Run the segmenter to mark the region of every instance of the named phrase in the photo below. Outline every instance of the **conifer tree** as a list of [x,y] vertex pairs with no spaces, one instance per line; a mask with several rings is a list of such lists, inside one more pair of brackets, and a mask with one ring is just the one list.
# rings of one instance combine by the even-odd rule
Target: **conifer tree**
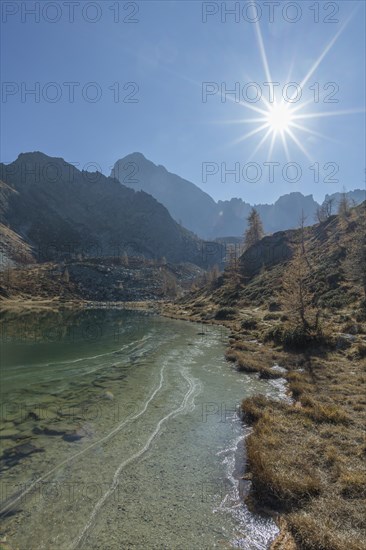
[[244,249],[246,250],[250,247],[258,242],[264,236],[264,232],[262,222],[260,218],[259,214],[255,208],[252,209],[247,219],[248,223],[248,227],[245,232],[244,237]]
[[341,218],[341,219],[345,220],[349,216],[350,210],[350,202],[345,191],[343,191],[341,195],[341,197],[338,204],[338,213]]
[[360,288],[361,288],[366,300],[366,206],[363,206],[358,217],[356,218],[357,222],[356,228],[349,242],[347,249],[347,255],[345,265],[346,276],[351,282],[356,284]]
[[283,278],[283,285],[282,302],[291,323],[294,327],[299,326],[306,332],[310,329],[316,327],[318,315],[313,305],[314,294],[310,290],[309,285],[311,277],[311,273],[306,255],[302,250],[302,245],[296,250],[292,259],[288,265]]

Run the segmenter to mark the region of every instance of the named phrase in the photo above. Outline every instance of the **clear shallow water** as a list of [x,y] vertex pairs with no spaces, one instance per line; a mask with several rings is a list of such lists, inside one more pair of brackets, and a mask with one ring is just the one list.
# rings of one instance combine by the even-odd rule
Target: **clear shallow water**
[[267,549],[278,530],[270,520],[249,514],[240,497],[248,489],[241,479],[244,458],[243,429],[237,415],[237,408],[243,397],[259,392],[276,395],[279,389],[251,375],[239,374],[223,359],[227,336],[224,329],[171,320],[138,312],[126,312],[115,310],[93,310],[80,312],[36,315],[3,319],[3,341],[1,363],[2,418],[0,435],[3,452],[1,506],[3,512],[2,531],[10,547],[22,550],[87,548],[92,549],[201,549],[222,548]]

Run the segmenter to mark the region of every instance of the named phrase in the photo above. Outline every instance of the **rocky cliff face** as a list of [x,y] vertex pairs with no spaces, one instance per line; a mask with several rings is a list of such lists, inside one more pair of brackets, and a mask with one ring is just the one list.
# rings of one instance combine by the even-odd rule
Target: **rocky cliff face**
[[259,273],[262,268],[268,268],[273,267],[286,261],[292,257],[291,240],[291,232],[280,231],[282,232],[277,232],[270,236],[265,237],[255,245],[251,247],[244,253],[240,259],[240,264],[242,272],[245,276],[251,277]]
[[165,257],[172,262],[188,261],[198,265],[202,264],[202,244],[196,237],[173,220],[167,209],[151,196],[144,192],[137,192],[97,172],[82,172],[60,158],[52,158],[38,152],[21,154],[16,161],[8,165],[0,164],[0,222],[17,234],[32,248],[33,256],[39,261],[52,260],[59,261],[65,258],[119,256],[125,251],[128,255],[142,255],[149,259]]

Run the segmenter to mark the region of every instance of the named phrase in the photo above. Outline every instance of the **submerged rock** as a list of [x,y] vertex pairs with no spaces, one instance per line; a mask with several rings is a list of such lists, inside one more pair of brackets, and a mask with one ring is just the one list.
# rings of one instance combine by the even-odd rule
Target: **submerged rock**
[[110,400],[114,400],[114,396],[112,392],[108,391],[106,391],[100,396],[104,399]]
[[4,450],[2,460],[3,466],[8,467],[12,467],[18,464],[22,460],[27,457],[35,453],[45,452],[43,448],[37,447],[31,442],[26,442]]
[[67,441],[68,442],[73,442],[78,441],[82,439],[83,435],[76,432],[72,433],[68,433],[63,435],[63,440]]
[[0,440],[3,439],[16,439],[19,437],[21,437],[21,435],[18,430],[17,430],[14,428],[6,428],[1,431],[0,432]]
[[50,424],[46,426],[37,426],[33,428],[33,433],[38,434],[42,434],[52,436],[60,436],[65,434],[70,431],[70,426],[62,423],[56,423],[54,424]]
[[63,435],[63,440],[67,441],[68,442],[75,442],[81,440],[83,437],[91,435],[91,431],[88,430],[88,427],[80,427]]
[[284,367],[278,366],[280,365],[275,364],[275,365],[271,367],[271,370],[281,373],[283,373],[287,372],[287,369]]

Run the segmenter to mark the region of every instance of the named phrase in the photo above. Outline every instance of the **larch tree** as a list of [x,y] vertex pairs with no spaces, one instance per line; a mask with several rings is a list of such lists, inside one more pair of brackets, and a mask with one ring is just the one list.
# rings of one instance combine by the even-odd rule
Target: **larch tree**
[[127,267],[128,267],[129,263],[128,256],[126,252],[125,250],[121,257],[121,262],[122,266]]
[[341,197],[338,204],[338,213],[341,219],[347,219],[350,213],[350,207],[351,205],[349,200],[345,191],[343,191],[341,195]]
[[334,199],[329,197],[329,198],[325,199],[322,205],[317,208],[316,211],[315,217],[315,221],[321,223],[327,220],[332,214]]
[[301,240],[301,249],[302,253],[305,257],[306,260],[305,245],[305,224],[307,217],[305,214],[303,209],[302,209],[300,218],[299,219],[299,224]]
[[62,281],[66,283],[69,283],[70,279],[70,277],[69,272],[67,267],[65,267],[65,268],[62,275]]
[[345,270],[347,279],[361,289],[365,299],[366,299],[366,206],[363,206],[356,220],[357,225],[355,231],[349,241],[347,249],[347,255],[345,263]]
[[291,323],[294,327],[299,326],[306,332],[317,327],[319,314],[313,304],[314,298],[314,293],[310,290],[311,271],[308,260],[301,244],[295,252],[292,259],[288,265],[284,275],[283,282],[282,302]]
[[319,323],[320,309],[314,305],[316,295],[311,289],[312,269],[307,253],[305,223],[306,219],[303,210],[299,222],[299,241],[294,251],[292,259],[287,266],[283,277],[282,296],[281,300],[290,322],[293,329],[301,328],[303,332],[308,334],[313,330],[319,330]]
[[258,242],[264,236],[264,232],[262,222],[258,212],[254,207],[252,209],[247,219],[248,225],[244,235],[244,250],[246,250],[250,247]]

